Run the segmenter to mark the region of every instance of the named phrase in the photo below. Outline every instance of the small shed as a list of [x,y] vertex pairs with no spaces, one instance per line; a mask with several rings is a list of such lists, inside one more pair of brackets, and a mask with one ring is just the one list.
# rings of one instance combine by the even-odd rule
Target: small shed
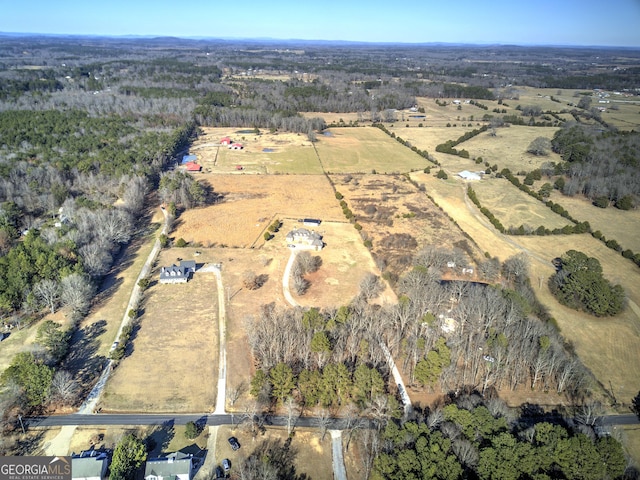
[[458,176],[464,179],[465,180],[481,180],[482,176],[478,173],[470,172],[466,170],[465,170],[458,173]]
[[304,218],[302,223],[304,224],[302,225],[308,226],[319,227],[321,223],[321,220],[319,219],[308,218]]
[[186,166],[186,170],[190,172],[197,172],[201,171],[202,167],[202,166],[194,162],[190,162],[185,165]]
[[181,162],[183,165],[189,163],[195,163],[197,159],[196,155],[184,155]]
[[220,145],[230,145],[232,142],[231,138],[229,137],[223,137],[220,141]]

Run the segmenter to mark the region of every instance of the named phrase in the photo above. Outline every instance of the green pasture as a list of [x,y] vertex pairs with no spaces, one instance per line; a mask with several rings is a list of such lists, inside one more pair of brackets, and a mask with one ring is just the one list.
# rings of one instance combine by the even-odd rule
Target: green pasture
[[271,151],[265,152],[261,149],[253,150],[249,148],[242,150],[231,150],[223,147],[219,151],[215,167],[206,169],[220,173],[230,173],[240,171],[236,168],[241,165],[243,173],[294,174],[322,174],[322,169],[312,145],[303,145],[284,144],[270,149]]
[[382,131],[377,128],[369,127],[364,128],[352,127],[330,129],[331,135],[319,137],[316,147],[325,170],[331,173],[370,173],[374,170],[378,173],[384,173],[405,172],[415,170],[421,170],[432,164],[408,148],[402,145]]
[[542,225],[551,230],[572,224],[570,221],[555,213],[541,202],[518,189],[505,179],[491,178],[486,178],[481,181],[470,183],[482,205],[487,208],[498,218],[505,228],[527,225],[534,229]]

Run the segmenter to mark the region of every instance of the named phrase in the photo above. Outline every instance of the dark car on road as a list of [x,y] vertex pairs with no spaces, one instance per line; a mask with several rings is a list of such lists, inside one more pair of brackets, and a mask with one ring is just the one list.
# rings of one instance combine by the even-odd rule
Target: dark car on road
[[229,443],[232,449],[233,450],[235,451],[239,449],[240,447],[240,445],[236,437],[230,437],[228,440]]

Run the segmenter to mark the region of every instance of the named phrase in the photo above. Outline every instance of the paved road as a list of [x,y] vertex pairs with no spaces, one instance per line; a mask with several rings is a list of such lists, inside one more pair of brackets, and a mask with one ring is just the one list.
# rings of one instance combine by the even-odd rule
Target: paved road
[[334,476],[334,480],[347,480],[346,470],[344,462],[342,444],[342,430],[330,430],[332,441],[332,461]]
[[[244,420],[244,414],[119,414],[95,414],[89,415],[72,414],[68,415],[60,415],[22,418],[26,426],[33,427],[53,427],[69,425],[81,426],[98,426],[111,425],[126,426],[149,425],[160,425],[170,423],[177,425],[183,425],[191,421],[207,426],[236,425]],[[287,416],[267,416],[266,425],[287,426]],[[317,427],[317,420],[313,417],[299,417],[295,426],[304,427]],[[331,420],[328,429],[339,430],[343,428],[344,420],[337,418]]]
[[[220,415],[212,414],[93,414],[89,415],[77,414],[30,417],[23,419],[25,426],[36,427],[50,427],[70,425],[82,426],[93,425],[97,426],[110,425],[160,425],[168,423],[183,425],[190,421],[197,422],[210,426],[223,425],[236,425],[243,420],[244,414],[224,414]],[[600,417],[602,425],[633,425],[640,424],[638,417],[634,414],[623,414],[621,415],[609,415]],[[268,416],[266,425],[287,426],[287,416]],[[317,427],[317,420],[313,417],[299,417],[295,426],[308,427]],[[333,418],[327,428],[331,430],[343,430],[345,423],[344,419]]]

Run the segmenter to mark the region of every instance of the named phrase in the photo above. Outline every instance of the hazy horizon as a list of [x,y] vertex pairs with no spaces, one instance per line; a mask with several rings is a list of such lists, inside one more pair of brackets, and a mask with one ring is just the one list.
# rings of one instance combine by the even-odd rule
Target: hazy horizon
[[274,5],[254,0],[245,0],[239,9],[202,0],[187,0],[179,4],[166,0],[111,1],[100,4],[70,0],[51,2],[47,0],[30,0],[3,5],[0,32],[7,34],[125,37],[174,37],[190,39],[253,40],[419,44],[433,43],[479,45],[562,46],[589,47],[640,47],[640,34],[637,27],[640,20],[640,0],[612,0],[605,4],[591,0],[577,0],[525,2],[494,0],[479,2],[464,0],[449,3],[407,0],[391,3],[374,0],[366,3],[328,0],[321,4],[304,4],[290,0],[283,0]]

